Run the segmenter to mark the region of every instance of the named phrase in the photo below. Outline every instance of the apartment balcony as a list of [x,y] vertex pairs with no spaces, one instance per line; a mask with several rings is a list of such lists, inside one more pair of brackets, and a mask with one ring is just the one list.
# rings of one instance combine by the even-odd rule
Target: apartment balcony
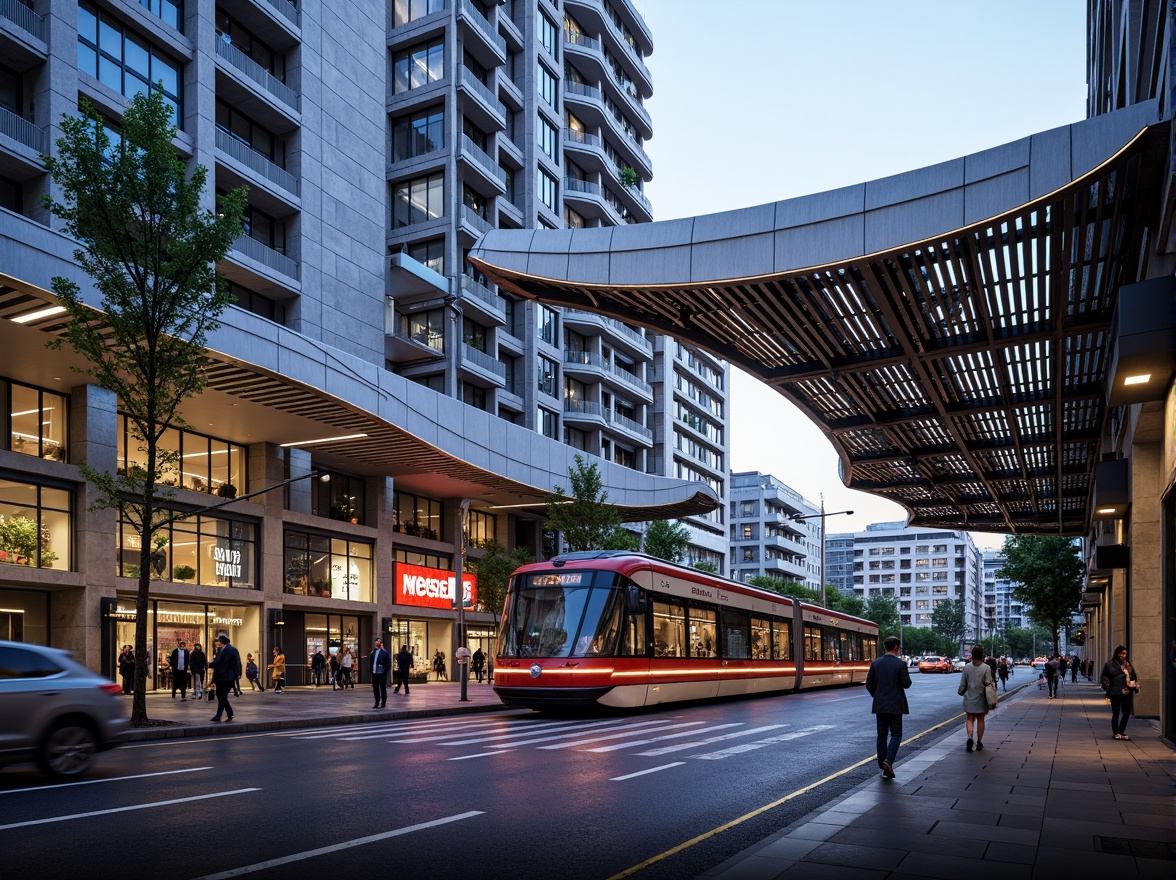
[[608,206],[605,200],[603,189],[600,184],[575,178],[565,178],[563,180],[563,198],[566,203],[587,219],[610,217],[611,225],[618,225],[619,220],[612,220]]
[[563,44],[566,58],[575,59],[579,62],[577,66],[588,79],[598,80],[611,74],[605,59],[601,41],[582,33],[574,33],[565,29]]
[[587,401],[578,399],[564,398],[563,407],[565,423],[569,423],[594,427],[603,427],[607,424],[603,406],[599,402]]
[[624,159],[647,180],[653,177],[653,169],[652,160],[643,148],[629,133],[620,130],[621,137],[609,141],[617,153]]
[[564,375],[573,377],[586,378],[591,381],[600,381],[608,371],[607,364],[601,355],[590,352],[570,349],[564,351]]
[[598,127],[608,123],[616,128],[617,124],[610,111],[606,110],[602,93],[600,89],[590,85],[564,80],[562,89],[565,105],[569,109],[578,117],[585,121],[591,127]]
[[23,179],[44,171],[41,156],[49,152],[47,130],[0,106],[0,148],[13,154],[13,159],[20,159],[20,164],[26,166],[24,175],[17,175]]
[[[285,110],[298,113],[300,109],[300,99],[298,94],[286,84],[279,80],[230,42],[218,37],[215,41],[217,58],[225,63],[222,68],[226,67],[239,76],[244,78],[248,84],[266,96],[281,104]],[[237,109],[248,110],[246,106]]]
[[219,151],[240,165],[250,170],[254,175],[247,175],[246,179],[258,178],[272,190],[276,188],[292,196],[297,200],[299,195],[299,187],[297,179],[292,174],[228,133],[218,128],[216,132],[216,146]]
[[300,28],[300,16],[297,6],[289,0],[262,0],[263,3],[275,12],[290,25],[296,28]]
[[565,155],[573,157],[578,164],[587,171],[596,172],[611,171],[614,167],[611,159],[607,156],[602,139],[596,135],[572,129],[564,128],[562,139]]
[[419,327],[414,333],[408,316],[395,311],[395,302],[389,297],[386,304],[385,333],[385,358],[399,365],[407,365],[439,360],[444,357],[444,337],[442,333]]
[[234,260],[239,257],[243,257],[286,279],[294,281],[294,285],[288,289],[300,290],[299,279],[299,268],[297,262],[284,254],[247,235],[243,235],[233,241],[227,259]]
[[483,387],[504,388],[505,384],[506,366],[495,358],[467,343],[463,343],[461,347],[461,354],[459,366],[459,372],[463,373],[462,379]]
[[[638,331],[631,328],[620,321],[611,318],[606,320],[606,327],[614,334],[626,342],[631,354],[640,358],[652,358],[654,350],[653,343]],[[612,341],[616,342],[615,337]]]
[[634,437],[647,441],[652,442],[653,435],[652,431],[634,420],[612,411],[605,411],[605,417],[607,422],[614,427],[618,427]]
[[610,365],[606,375],[606,379],[612,379],[616,385],[616,379],[627,390],[638,394],[649,403],[653,403],[653,389],[648,383],[623,369],[614,365]]
[[487,232],[494,228],[492,223],[464,204],[460,208],[458,231],[470,239],[471,244]]
[[514,202],[512,192],[496,199],[496,206],[499,213],[499,228],[522,228],[525,223],[525,216],[523,210]]
[[649,222],[653,217],[652,205],[646,196],[635,186],[627,186],[621,181],[620,169],[615,166],[609,166],[610,179],[614,185],[607,189],[613,196],[614,208],[619,205],[622,215],[629,215],[635,218],[637,222]]
[[469,117],[477,126],[488,133],[506,130],[506,107],[496,96],[493,91],[479,80],[473,73],[463,66],[458,80],[459,108],[465,116]]
[[458,156],[464,182],[480,194],[490,197],[502,195],[506,193],[506,173],[491,156],[476,144],[468,135],[462,134]]
[[0,0],[0,17],[35,39],[43,45],[47,43],[47,35],[45,23],[43,17],[16,0]]
[[500,35],[495,28],[469,0],[458,0],[457,9],[457,20],[463,39],[463,48],[471,54],[479,63],[488,68],[492,68],[505,64],[507,57],[506,39]]
[[506,321],[506,314],[502,299],[495,291],[462,273],[460,277],[461,296],[459,301],[463,315],[500,325],[504,325]]
[[[652,75],[644,62],[613,22],[602,0],[566,0],[565,8],[573,14],[580,23],[591,31],[602,35],[602,40],[607,35],[608,49],[624,66],[646,97],[652,96]],[[652,47],[652,41],[647,27],[634,9],[628,9],[631,29],[643,39],[647,47]]]
[[449,293],[449,280],[431,268],[410,257],[405,253],[401,252],[390,255],[386,293],[400,308],[432,301],[439,301]]

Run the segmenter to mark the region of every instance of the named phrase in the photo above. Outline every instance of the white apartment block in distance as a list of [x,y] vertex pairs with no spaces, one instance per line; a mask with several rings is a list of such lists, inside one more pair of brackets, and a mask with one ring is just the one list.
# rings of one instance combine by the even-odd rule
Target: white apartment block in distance
[[1029,628],[1032,624],[1029,618],[1033,607],[1014,598],[1011,591],[1019,584],[1006,578],[997,577],[997,573],[1005,563],[1005,556],[1001,550],[983,550],[982,554],[984,577],[984,628],[982,634],[986,636],[991,633],[1001,634],[1012,628]]
[[902,625],[930,628],[935,607],[945,600],[963,599],[965,609],[966,639],[980,638],[983,624],[982,586],[983,580],[982,556],[968,532],[908,528],[899,522],[870,524],[865,531],[853,532],[854,588],[856,594],[865,598],[878,593],[894,597],[898,602]]
[[[731,578],[745,582],[759,574],[799,583],[814,590],[820,590],[822,575],[820,568],[820,543],[822,539],[822,522],[819,508],[773,476],[754,471],[732,473],[731,478],[730,504]],[[791,518],[800,514],[815,517],[798,522]]]

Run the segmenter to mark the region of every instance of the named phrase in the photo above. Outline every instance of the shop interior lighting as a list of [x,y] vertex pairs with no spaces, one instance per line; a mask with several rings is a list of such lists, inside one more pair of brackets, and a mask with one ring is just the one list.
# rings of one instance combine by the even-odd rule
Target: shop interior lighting
[[356,433],[356,434],[337,436],[303,441],[292,442],[279,444],[280,447],[287,448],[313,445],[357,439],[365,438],[369,435],[365,433]]
[[60,314],[66,311],[65,306],[52,306],[47,308],[24,314],[10,319],[13,323],[23,324]]

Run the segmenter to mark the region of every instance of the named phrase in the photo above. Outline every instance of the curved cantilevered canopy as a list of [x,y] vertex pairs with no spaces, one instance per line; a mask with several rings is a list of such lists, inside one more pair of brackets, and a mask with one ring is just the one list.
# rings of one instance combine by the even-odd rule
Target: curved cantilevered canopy
[[839,452],[845,485],[893,500],[908,509],[912,525],[1019,533],[1083,534],[1089,526],[1093,475],[1107,410],[1105,386],[1118,288],[1145,277],[1160,215],[1169,128],[1149,102],[936,166],[840,190],[734,212],[620,228],[490,231],[479,241],[469,260],[503,288],[546,303],[594,311],[678,337],[729,361],[777,389],[817,423]]

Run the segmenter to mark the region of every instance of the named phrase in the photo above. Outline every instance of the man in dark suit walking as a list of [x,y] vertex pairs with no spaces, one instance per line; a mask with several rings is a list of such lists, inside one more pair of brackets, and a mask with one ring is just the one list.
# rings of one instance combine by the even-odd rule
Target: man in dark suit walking
[[210,663],[213,670],[212,677],[217,699],[217,707],[216,714],[211,720],[216,723],[222,721],[222,715],[226,715],[225,721],[232,722],[234,715],[228,697],[236,681],[241,675],[241,662],[239,652],[230,643],[229,637],[222,633],[217,638],[220,648]]
[[374,649],[371,655],[371,664],[372,684],[374,695],[374,702],[373,709],[386,707],[388,674],[392,664],[391,654],[384,647],[382,639],[376,639]]
[[186,648],[186,641],[180,640],[177,647],[171,652],[169,660],[172,671],[172,698],[175,699],[177,688],[180,692],[181,699],[186,701],[186,694],[189,674],[191,667],[191,654]]
[[412,654],[408,651],[407,646],[402,646],[396,657],[396,670],[397,676],[394,686],[394,692],[399,692],[400,686],[403,684],[405,694],[409,694],[409,679],[410,671],[415,664]]
[[907,664],[897,655],[901,644],[899,637],[891,636],[883,641],[886,653],[872,662],[866,681],[866,688],[873,698],[872,711],[876,715],[878,763],[886,779],[895,778],[893,767],[902,737],[902,716],[910,713],[905,691],[912,684]]

